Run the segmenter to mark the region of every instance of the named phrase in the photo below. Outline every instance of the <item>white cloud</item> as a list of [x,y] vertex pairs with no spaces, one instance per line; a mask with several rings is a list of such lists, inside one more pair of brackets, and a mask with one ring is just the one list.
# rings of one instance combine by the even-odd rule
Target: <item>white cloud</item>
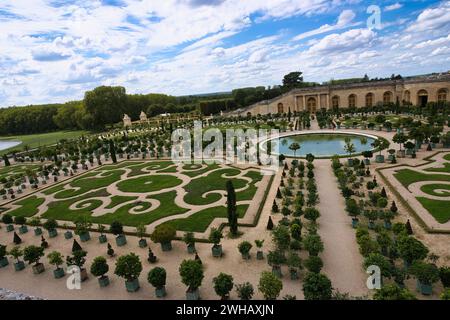
[[391,5],[386,6],[384,9],[384,11],[389,11],[387,12],[397,10],[403,7],[403,5],[397,2],[398,3],[395,3]]
[[307,38],[325,33],[342,29],[358,25],[360,23],[353,23],[354,18],[356,17],[355,13],[351,10],[344,10],[339,16],[336,24],[332,25],[326,24],[316,29],[302,33],[293,38],[294,41],[298,41]]

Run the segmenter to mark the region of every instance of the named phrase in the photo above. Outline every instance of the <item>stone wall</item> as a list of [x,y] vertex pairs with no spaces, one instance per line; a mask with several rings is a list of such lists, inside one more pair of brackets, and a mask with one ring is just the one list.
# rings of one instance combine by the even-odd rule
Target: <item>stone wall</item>
[[[439,92],[446,94],[446,101],[450,101],[450,73],[438,79],[430,79],[420,80],[420,78],[411,78],[407,80],[392,80],[376,82],[370,82],[331,86],[322,86],[300,89],[295,89],[286,94],[268,101],[257,103],[242,110],[239,114],[245,116],[249,114],[253,115],[283,112],[306,111],[314,112],[322,108],[331,109],[334,101],[338,101],[339,108],[345,108],[349,107],[349,96],[355,97],[355,107],[363,107],[367,105],[367,98],[370,93],[372,97],[372,106],[387,102],[396,103],[397,99],[401,104],[404,101],[410,102],[417,107],[425,102],[437,102]],[[426,99],[420,97],[426,97]]]

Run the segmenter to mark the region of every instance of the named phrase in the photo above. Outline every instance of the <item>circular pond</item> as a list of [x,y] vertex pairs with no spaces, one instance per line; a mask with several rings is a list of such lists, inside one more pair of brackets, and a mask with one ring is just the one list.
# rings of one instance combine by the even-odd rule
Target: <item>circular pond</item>
[[[365,151],[372,150],[375,148],[371,145],[377,138],[373,136],[365,135],[342,133],[313,133],[297,134],[281,137],[277,140],[272,138],[271,143],[275,143],[274,147],[275,149],[278,142],[278,154],[282,154],[289,157],[304,157],[310,153],[317,157],[331,157],[334,155],[344,156],[350,154],[346,150],[346,141],[349,141],[353,146],[353,150],[352,155],[359,154]],[[292,147],[295,143],[299,145],[300,149],[294,151]],[[266,150],[267,141],[263,143],[262,147]]]
[[3,150],[11,148],[21,144],[21,142],[19,141],[10,141],[0,140],[0,151]]

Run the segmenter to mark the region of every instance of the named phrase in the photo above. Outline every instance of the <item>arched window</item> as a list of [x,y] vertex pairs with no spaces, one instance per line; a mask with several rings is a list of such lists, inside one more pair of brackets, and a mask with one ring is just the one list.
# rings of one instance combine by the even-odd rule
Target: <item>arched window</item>
[[388,91],[383,94],[383,104],[386,105],[392,103],[392,92]]
[[366,96],[366,107],[372,107],[373,105],[374,96],[373,93],[368,93]]
[[355,94],[351,94],[348,98],[348,104],[349,108],[355,108],[356,106],[356,96]]
[[427,105],[428,101],[428,93],[427,91],[422,89],[423,90],[418,91],[417,96],[417,98],[418,106],[423,107],[425,107]]
[[440,102],[446,102],[447,100],[447,89],[440,89],[438,92],[437,97],[437,101]]
[[332,107],[333,109],[338,108],[339,108],[339,96],[333,96],[332,99]]
[[409,90],[406,90],[404,93],[404,99],[403,99],[406,103],[410,103],[411,101],[411,95]]
[[284,112],[284,108],[282,103],[279,103],[278,106],[278,112],[279,114],[283,114]]

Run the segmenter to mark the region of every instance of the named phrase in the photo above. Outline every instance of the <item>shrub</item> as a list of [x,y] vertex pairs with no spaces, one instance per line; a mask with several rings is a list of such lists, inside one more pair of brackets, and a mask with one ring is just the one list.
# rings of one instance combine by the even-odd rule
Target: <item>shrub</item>
[[374,300],[416,300],[416,299],[413,293],[411,293],[407,288],[403,289],[398,286],[399,285],[394,284],[390,284],[382,287],[381,289],[376,291],[373,297]]
[[241,300],[251,300],[253,296],[254,292],[254,290],[253,285],[248,282],[244,282],[246,283],[236,285],[236,289],[238,296]]
[[195,237],[193,232],[186,232],[183,237],[183,241],[187,244],[185,245],[194,245],[195,243]]
[[291,230],[291,237],[296,240],[300,241],[301,239],[301,233],[302,229],[301,225],[294,223],[296,224],[292,224],[290,228]]
[[213,278],[214,289],[217,295],[221,297],[222,301],[223,300],[227,299],[228,296],[233,287],[233,277],[230,275],[224,273],[220,273],[218,276]]
[[316,273],[310,273],[305,276],[303,285],[303,289],[304,295],[306,300],[330,300],[332,296],[332,287],[331,282],[328,277],[322,274]]
[[86,261],[86,258],[87,252],[83,250],[76,250],[78,251],[74,251],[72,256],[68,256],[66,257],[66,261],[67,265],[75,265],[79,267],[81,269],[84,265]]
[[415,261],[412,265],[409,270],[409,272],[417,278],[421,283],[430,285],[438,281],[439,279],[439,269],[434,264],[426,263],[422,261]]
[[428,254],[429,250],[423,243],[413,237],[409,236],[403,236],[398,239],[397,245],[400,256],[409,264],[416,260],[422,260],[426,258]]
[[168,224],[163,224],[158,226],[157,226],[153,232],[150,236],[151,240],[156,243],[166,243],[171,241],[175,238],[176,234],[176,229],[172,226]]
[[160,267],[156,267],[149,271],[147,278],[148,282],[154,287],[158,289],[164,287],[166,284],[166,277],[167,277],[165,269]]
[[223,235],[221,231],[216,228],[211,228],[210,234],[208,239],[216,246],[220,244],[221,240],[223,237]]
[[384,277],[391,277],[391,276],[393,272],[393,265],[382,255],[378,253],[371,253],[365,258],[364,262],[364,266],[367,270],[367,268],[372,265],[375,265],[379,267],[381,271],[381,275]]
[[304,216],[305,216],[305,218],[309,220],[315,222],[320,216],[320,212],[315,208],[310,207],[306,208]]
[[75,234],[81,236],[79,235],[83,235],[89,232],[90,228],[92,227],[92,223],[85,217],[79,217],[75,222]]
[[24,225],[26,222],[26,218],[22,216],[18,216],[14,217],[14,223],[18,225]]
[[200,287],[204,276],[203,268],[201,264],[194,260],[183,260],[179,268],[179,272],[183,283],[187,286],[189,291],[194,291]]
[[259,290],[263,295],[266,300],[275,300],[279,295],[283,287],[282,281],[276,276],[270,272],[264,271],[261,275],[258,288]]
[[243,255],[248,254],[252,247],[252,245],[251,243],[247,241],[243,241],[238,245],[238,249],[241,254]]
[[40,262],[40,258],[44,256],[44,249],[43,247],[39,247],[32,245],[25,247],[24,252],[24,260],[28,262],[29,264],[33,264],[38,265]]
[[9,224],[13,223],[13,219],[11,215],[7,214],[4,214],[2,217],[2,222],[5,224]]
[[281,225],[278,225],[272,232],[272,237],[273,241],[279,250],[286,250],[289,248],[290,240],[290,233],[289,229],[285,226]]
[[318,254],[324,250],[323,242],[318,234],[308,234],[303,240],[303,245],[305,249],[309,252],[309,255],[313,256],[317,256]]
[[48,219],[43,225],[44,229],[47,229],[45,230],[50,231],[56,229],[58,226],[58,224],[56,220],[52,219]]
[[111,223],[110,228],[110,232],[117,236],[123,234],[123,226],[121,222],[115,221]]
[[109,269],[109,266],[105,258],[101,256],[97,256],[99,257],[94,258],[92,265],[91,263],[90,272],[96,277],[104,277],[105,274],[108,273]]
[[129,282],[131,282],[138,278],[142,270],[142,265],[139,256],[133,253],[127,254],[129,255],[120,256],[117,260],[114,273],[120,277],[125,278]]
[[305,260],[304,264],[306,268],[309,272],[317,273],[321,273],[320,272],[323,267],[323,262],[321,258],[317,256],[310,256],[309,258]]

